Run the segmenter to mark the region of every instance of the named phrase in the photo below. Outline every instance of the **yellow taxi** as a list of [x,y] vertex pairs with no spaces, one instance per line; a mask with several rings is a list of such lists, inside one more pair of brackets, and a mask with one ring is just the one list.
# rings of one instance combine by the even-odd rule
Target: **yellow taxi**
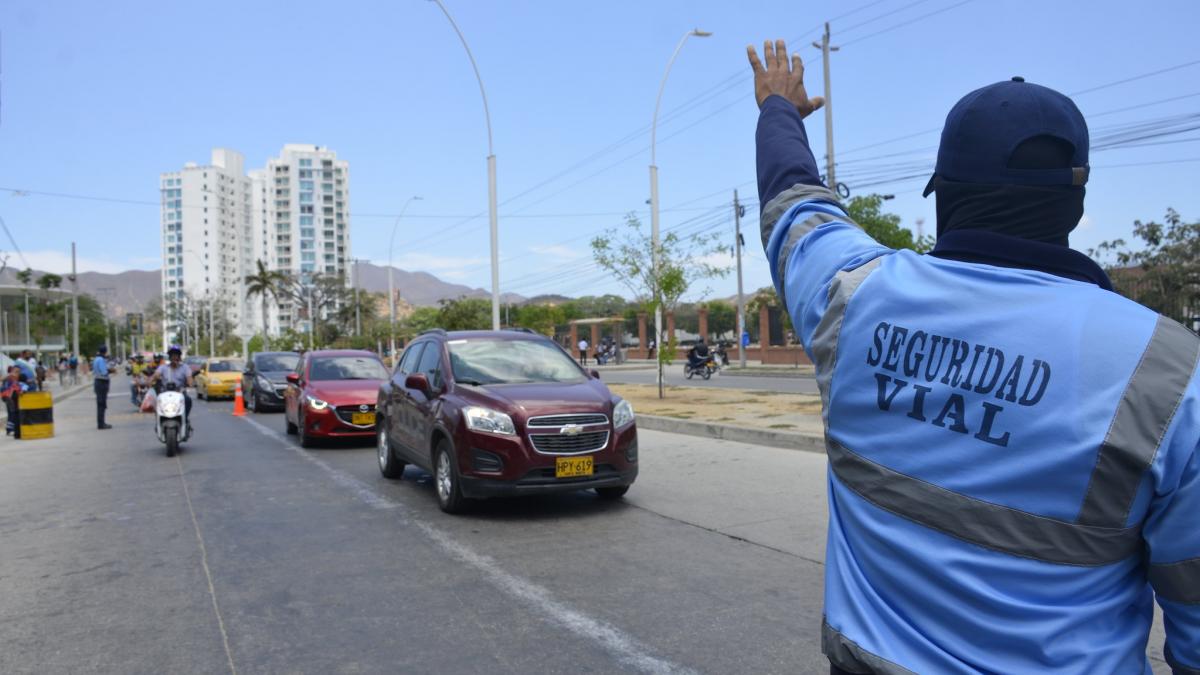
[[213,358],[205,361],[194,378],[197,397],[201,399],[211,399],[215,397],[234,397],[237,384],[241,381],[243,365],[240,360],[225,358]]

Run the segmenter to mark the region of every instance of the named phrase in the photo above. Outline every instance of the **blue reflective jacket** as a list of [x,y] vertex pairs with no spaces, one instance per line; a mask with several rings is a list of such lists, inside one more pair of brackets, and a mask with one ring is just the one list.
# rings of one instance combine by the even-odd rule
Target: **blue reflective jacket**
[[829,513],[823,648],[833,663],[850,672],[917,673],[1151,673],[1146,652],[1155,596],[1164,611],[1168,660],[1177,673],[1200,673],[1200,379],[1196,374],[1200,340],[1181,326],[1109,291],[1103,273],[1079,253],[983,232],[960,238],[928,256],[883,247],[852,223],[832,192],[821,186],[800,118],[787,100],[771,96],[762,106],[757,137],[762,232],[772,275],[799,337],[816,365],[824,406],[829,464]]

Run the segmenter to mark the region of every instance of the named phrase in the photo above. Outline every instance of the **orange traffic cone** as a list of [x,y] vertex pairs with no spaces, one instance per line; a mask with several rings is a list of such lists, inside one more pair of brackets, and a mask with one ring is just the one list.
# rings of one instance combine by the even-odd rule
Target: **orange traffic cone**
[[235,392],[233,414],[235,416],[243,416],[246,414],[242,390],[241,383],[240,380],[237,384]]

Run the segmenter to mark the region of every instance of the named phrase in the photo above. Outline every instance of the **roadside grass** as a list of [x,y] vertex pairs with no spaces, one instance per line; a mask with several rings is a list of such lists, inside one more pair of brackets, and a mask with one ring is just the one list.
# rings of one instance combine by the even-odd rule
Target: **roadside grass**
[[637,413],[686,420],[704,421],[751,428],[788,430],[819,434],[822,430],[819,395],[768,391],[729,389],[707,386],[685,386],[675,385],[665,387],[665,398],[659,400],[657,388],[654,384],[635,384],[609,383],[609,388],[616,394],[630,401]]

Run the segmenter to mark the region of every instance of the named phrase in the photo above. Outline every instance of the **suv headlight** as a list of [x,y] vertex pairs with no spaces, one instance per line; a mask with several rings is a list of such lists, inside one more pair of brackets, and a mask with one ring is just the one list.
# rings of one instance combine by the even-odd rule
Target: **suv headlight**
[[614,428],[620,428],[633,422],[635,418],[633,407],[629,401],[622,399],[614,406],[613,419]]
[[266,377],[262,375],[258,375],[255,380],[256,386],[262,389],[267,390],[274,390],[274,385]]
[[309,397],[308,402],[311,409],[316,410],[323,410],[329,407],[328,403],[322,400],[311,397]]
[[463,413],[469,430],[505,435],[515,435],[515,428],[510,415],[486,408],[473,406],[465,408]]

